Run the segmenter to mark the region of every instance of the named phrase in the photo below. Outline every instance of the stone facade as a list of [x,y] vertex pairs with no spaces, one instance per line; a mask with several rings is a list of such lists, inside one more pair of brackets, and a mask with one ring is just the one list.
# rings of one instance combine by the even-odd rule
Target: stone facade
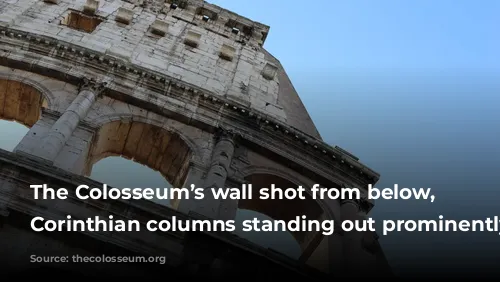
[[[22,261],[19,250],[4,243],[31,244],[22,251],[59,249],[69,253],[99,253],[95,246],[114,252],[150,255],[166,254],[170,261],[160,271],[197,266],[199,272],[216,276],[241,269],[252,263],[281,275],[315,277],[340,276],[362,267],[371,276],[390,272],[375,235],[338,232],[328,237],[316,232],[294,234],[302,249],[302,256],[296,261],[254,245],[234,235],[214,233],[167,234],[147,232],[139,233],[84,233],[73,235],[39,235],[29,231],[29,217],[42,214],[47,218],[58,219],[68,213],[80,218],[107,213],[120,217],[137,219],[206,217],[217,219],[233,219],[238,207],[263,212],[276,219],[284,219],[303,214],[310,218],[335,220],[364,218],[374,204],[366,200],[353,202],[307,200],[302,203],[286,202],[274,207],[268,202],[205,199],[201,201],[176,200],[172,209],[146,201],[82,201],[75,198],[64,201],[33,201],[29,184],[49,183],[54,187],[75,187],[83,182],[95,187],[101,185],[87,178],[96,162],[110,156],[121,156],[132,159],[160,172],[173,186],[224,187],[250,183],[262,187],[277,184],[310,187],[317,182],[325,187],[365,187],[378,181],[379,175],[364,165],[353,155],[323,142],[281,64],[263,48],[269,27],[202,1],[173,1],[150,0],[122,1],[82,1],[0,0],[0,118],[24,123],[30,130],[12,153],[0,151],[0,204],[3,226],[0,232],[2,253],[16,255]],[[122,274],[131,275],[147,270],[127,268]]]

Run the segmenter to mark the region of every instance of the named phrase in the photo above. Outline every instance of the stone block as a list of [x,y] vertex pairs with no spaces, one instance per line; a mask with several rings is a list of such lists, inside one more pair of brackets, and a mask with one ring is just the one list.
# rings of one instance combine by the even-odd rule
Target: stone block
[[158,35],[163,36],[167,33],[168,27],[168,23],[165,22],[160,20],[155,20],[151,26],[151,32]]
[[234,47],[224,44],[223,45],[219,54],[219,57],[223,59],[228,61],[232,61],[235,55],[236,50],[235,49]]
[[99,7],[99,2],[101,1],[95,0],[86,0],[86,2],[83,9],[84,13],[91,15],[95,15]]
[[267,63],[264,67],[261,74],[262,74],[263,77],[268,80],[273,80],[276,75],[277,71],[277,66],[274,65],[270,63]]
[[132,21],[134,14],[133,10],[128,9],[121,7],[120,7],[117,12],[117,14],[115,18],[116,21],[128,25]]
[[200,15],[202,20],[207,22],[210,21],[216,21],[218,18],[218,11],[214,8],[208,5],[201,7],[197,10],[197,14]]
[[169,9],[176,10],[177,8],[184,9],[188,8],[188,6],[189,2],[186,0],[174,0],[170,1],[165,1],[170,4],[168,5]]
[[188,31],[185,38],[184,43],[187,45],[195,48],[198,47],[200,39],[201,39],[201,34],[197,33],[193,31]]
[[130,1],[125,1],[128,2],[129,2],[136,6],[140,6],[144,4],[144,0],[134,0]]

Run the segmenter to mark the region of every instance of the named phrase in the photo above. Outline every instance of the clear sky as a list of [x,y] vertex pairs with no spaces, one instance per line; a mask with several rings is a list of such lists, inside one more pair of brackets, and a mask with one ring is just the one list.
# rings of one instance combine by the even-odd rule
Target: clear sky
[[[265,48],[278,58],[284,66],[325,141],[342,147],[353,153],[382,176],[377,186],[390,187],[395,183],[409,187],[432,187],[437,198],[434,203],[407,201],[378,201],[373,212],[374,219],[435,219],[441,214],[448,218],[478,218],[499,215],[500,186],[496,182],[500,167],[500,34],[500,1],[432,0],[407,1],[399,0],[361,0],[285,1],[255,0],[251,1],[213,0],[210,2],[271,26]],[[397,233],[380,239],[389,260],[397,273],[410,274],[409,266],[436,264],[440,267],[453,267],[455,272],[464,271],[476,262],[500,261],[500,235],[491,233],[475,234]],[[155,177],[147,171],[139,175],[138,170],[115,160],[105,160],[94,167],[94,178],[104,180],[110,175],[129,175],[124,170],[133,171],[134,179],[124,179],[125,183],[109,183],[115,185],[139,186]],[[1,133],[0,140],[4,149],[11,150],[28,129],[20,125],[0,122]],[[276,244],[285,240],[276,237],[273,247],[280,249]],[[157,178],[160,187],[164,180]]]
[[[436,219],[441,213],[447,218],[477,218],[498,215],[500,188],[496,181],[500,168],[500,34],[500,1],[446,0],[422,0],[414,1],[392,0],[354,0],[282,1],[256,0],[251,1],[213,0],[213,3],[268,25],[272,28],[264,46],[282,62],[325,141],[348,149],[382,175],[379,186],[388,188],[395,183],[411,187],[430,187],[434,189],[437,199],[433,204],[407,201],[378,201],[373,216],[377,219]],[[499,259],[500,236],[492,233],[474,234],[470,233],[450,234],[398,233],[380,239],[390,261],[397,273],[404,274],[419,271],[417,267],[435,264],[440,268],[453,267],[455,273],[465,272],[478,264],[483,267]]]

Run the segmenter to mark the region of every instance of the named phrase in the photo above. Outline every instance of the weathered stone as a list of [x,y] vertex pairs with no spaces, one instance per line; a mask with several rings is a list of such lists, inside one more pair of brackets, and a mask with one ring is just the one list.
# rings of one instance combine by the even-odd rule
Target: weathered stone
[[[204,189],[226,189],[226,182],[235,147],[235,140],[237,136],[233,132],[220,128],[215,136],[216,140],[209,169],[205,180]],[[221,205],[222,199],[215,199],[208,190],[205,194],[206,197],[198,204],[196,206],[194,210],[198,213],[210,218],[219,219],[233,219],[236,215],[236,208],[228,213],[224,214],[224,211],[220,209]]]
[[262,76],[268,80],[273,80],[275,77],[277,72],[277,68],[275,65],[268,63],[267,62],[262,71]]
[[132,10],[121,7],[120,7],[117,12],[117,14],[115,20],[118,22],[125,24],[130,24],[132,20],[134,15],[134,11]]
[[185,37],[184,42],[185,44],[194,48],[198,47],[201,36],[202,35],[193,31],[188,31]]
[[[95,186],[99,184],[87,178],[96,162],[110,156],[120,156],[135,161],[161,173],[173,186],[218,187],[240,187],[245,183],[267,188],[272,184],[285,187],[311,187],[316,182],[336,188],[340,182],[356,183],[360,188],[375,183],[380,176],[342,149],[328,145],[322,140],[281,64],[260,45],[265,41],[269,27],[202,1],[189,1],[189,6],[172,9],[162,0],[128,1],[108,0],[99,8],[96,1],[87,1],[86,13],[79,11],[83,2],[60,1],[58,5],[31,4],[0,0],[0,19],[0,117],[22,123],[31,128],[11,154],[0,150],[0,172],[8,184],[0,185],[0,203],[8,203],[6,209],[12,211],[0,236],[0,253],[7,249],[6,244],[26,246],[22,236],[31,236],[30,241],[48,242],[46,237],[14,229],[10,223],[29,224],[13,216],[40,214],[55,219],[68,212],[79,218],[108,213],[139,220],[182,218],[234,219],[237,208],[254,210],[276,219],[290,220],[293,214],[303,214],[312,219],[339,221],[353,215],[352,205],[326,200],[320,202],[309,199],[300,202],[286,201],[280,202],[207,198],[203,200],[170,199],[173,209],[162,206],[164,201],[33,201],[26,183],[53,183],[58,186],[73,187],[83,183]],[[144,255],[160,254],[168,256],[170,268],[191,260],[207,272],[215,272],[211,265],[215,256],[222,273],[242,271],[251,263],[260,269],[270,264],[280,276],[321,275],[317,270],[336,275],[343,272],[344,260],[352,270],[361,260],[366,269],[379,264],[372,261],[382,252],[375,241],[354,236],[348,243],[342,233],[326,236],[313,231],[292,233],[302,252],[298,262],[229,235],[229,245],[214,234],[198,237],[188,232],[141,232],[134,234],[85,233],[81,242],[66,242],[67,238],[52,239],[47,245],[71,243],[81,248],[75,252],[91,251],[88,246],[119,246]],[[110,81],[104,94],[95,88],[77,88],[82,78]],[[134,12],[132,21],[129,13],[121,19],[129,26],[117,25],[113,16],[122,14],[120,7]],[[368,212],[373,205],[355,201],[362,213]],[[231,245],[239,246],[231,258],[223,256]],[[284,273],[278,271],[272,260],[288,266]],[[254,260],[246,249],[252,249],[259,258]],[[297,263],[315,269],[295,269]],[[343,249],[344,244],[351,246],[352,253]],[[49,21],[61,18],[61,24]],[[173,271],[164,267],[158,272]],[[145,36],[150,32],[161,36]]]
[[86,0],[86,2],[84,6],[83,10],[86,14],[93,15],[96,13],[99,7],[99,5],[100,1],[96,0]]
[[[92,33],[102,21],[100,18],[90,15],[85,14],[80,12],[73,11],[69,11],[69,13],[61,20],[61,24],[77,30],[83,31],[88,33]],[[91,43],[93,42],[88,42]]]
[[155,20],[151,26],[151,32],[158,35],[163,36],[167,33],[168,29],[168,23],[164,21],[159,20]]
[[101,85],[93,81],[86,81],[79,94],[76,98],[58,120],[54,124],[38,149],[33,152],[33,154],[49,161],[54,161],[57,157],[62,149],[73,134],[74,130],[78,127],[80,121],[85,119],[87,113],[90,109],[103,89]]
[[[36,123],[40,116],[42,106],[44,101],[38,90],[30,85],[24,84],[22,82],[3,79],[0,79],[0,117],[9,120],[15,120],[31,128]],[[21,93],[21,95],[16,95],[13,93]]]
[[235,49],[234,47],[224,44],[221,49],[219,55],[222,59],[230,61],[232,61],[235,55],[236,50]]

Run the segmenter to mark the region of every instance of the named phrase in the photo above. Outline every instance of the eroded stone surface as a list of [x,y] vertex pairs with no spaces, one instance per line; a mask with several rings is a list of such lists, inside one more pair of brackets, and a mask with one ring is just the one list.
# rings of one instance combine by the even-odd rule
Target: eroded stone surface
[[[23,4],[16,8],[16,3],[0,11],[0,18],[12,27],[23,30],[38,31],[52,37],[71,42],[105,53],[111,54],[139,65],[159,71],[184,80],[220,95],[236,95],[239,99],[249,101],[250,105],[257,110],[286,122],[309,134],[318,137],[316,130],[306,111],[301,105],[281,105],[278,99],[280,84],[278,79],[269,80],[260,75],[267,62],[264,50],[259,46],[259,42],[268,31],[267,27],[210,4],[199,1],[190,1],[188,8],[172,10],[164,1],[114,1],[90,1],[84,5],[78,2],[68,1],[60,2],[56,5],[33,0],[29,5]],[[167,36],[158,40],[143,36],[157,19],[165,21],[169,26]],[[178,42],[183,41],[188,28],[202,36],[204,42],[189,41],[197,48],[189,50]],[[125,27],[119,27],[113,18],[121,19],[124,9],[132,11],[139,16],[132,24],[129,17],[125,20],[129,25]],[[247,42],[236,44],[229,58],[239,58],[229,63],[218,57],[224,44],[232,46],[234,42]],[[235,92],[230,90],[239,87],[238,77],[249,77],[247,92]],[[62,16],[64,23],[70,25],[79,20],[82,31],[68,31],[59,24]],[[87,12],[77,19],[76,14],[71,15],[70,10]],[[203,20],[204,14],[209,14],[213,18],[208,23]],[[242,31],[237,35],[232,33],[233,26],[238,28]],[[302,119],[308,121],[307,125],[296,123]],[[293,112],[299,118],[287,118]],[[239,68],[239,64],[246,64],[247,68]],[[190,23],[201,23],[195,27]],[[10,25],[11,19],[16,21]],[[177,70],[182,68],[182,74]]]
[[97,11],[99,7],[100,1],[96,0],[86,0],[86,2],[83,9],[84,12],[90,15],[94,15]]
[[132,10],[121,7],[121,8],[118,9],[117,14],[115,18],[116,21],[125,24],[130,24],[132,20],[134,15],[134,11]]
[[0,79],[0,118],[7,120],[15,120],[29,127],[33,126],[40,117],[41,110],[43,103],[43,97],[38,90],[31,86],[18,81]]
[[175,187],[182,187],[185,179],[191,157],[191,152],[189,146],[176,134],[159,127],[146,123],[125,120],[111,122],[104,125],[98,131],[95,143],[92,146],[89,157],[87,161],[87,169],[86,174],[90,175],[92,165],[104,158],[111,156],[122,156],[147,166],[152,169],[158,171]]
[[[95,163],[108,156],[124,156],[160,172],[173,186],[224,187],[253,183],[258,187],[303,185],[307,190],[316,183],[339,188],[343,185],[361,186],[378,179],[378,175],[360,164],[357,158],[341,150],[324,145],[280,62],[262,48],[269,28],[216,6],[200,1],[102,1],[94,10],[86,8],[83,1],[60,1],[56,4],[47,4],[42,1],[14,0],[0,3],[0,106],[0,117],[18,121],[32,128],[15,149],[16,155],[5,155],[0,163],[0,167],[14,182],[23,177],[16,168],[4,168],[2,163],[29,161],[28,167],[48,169],[52,173],[44,179],[52,179],[54,173],[67,173],[59,178],[85,182]],[[275,219],[288,220],[303,214],[313,219],[354,218],[369,211],[373,204],[362,201],[342,205],[337,201],[315,201],[311,199],[300,202],[215,200],[209,197],[203,201],[172,200],[173,207],[185,216],[191,212],[218,219],[233,219],[238,207],[264,213]],[[347,243],[340,231],[329,237],[315,232],[298,232],[293,235],[302,248],[301,260],[289,262],[311,265],[320,270],[334,274],[341,271],[342,261],[347,260],[354,267],[356,259],[375,266],[372,257],[378,246],[371,236],[357,237]],[[0,203],[10,203],[1,207],[25,214],[31,205],[43,207],[55,218],[57,211],[41,203],[30,202],[25,188],[9,182],[0,186]],[[147,243],[145,248],[137,241],[127,243],[125,247],[151,254],[155,244],[172,247],[176,254],[170,254],[174,261],[208,256],[196,252],[188,255],[190,248],[151,234],[138,235]],[[57,203],[59,211],[72,211],[81,216],[92,214],[85,205],[96,207],[96,213],[124,208],[110,203],[92,201],[88,203]],[[143,220],[156,216],[150,210],[168,214],[177,212],[151,203],[142,202],[126,215]],[[106,82],[105,93],[95,88],[81,88],[81,80],[90,79]],[[272,251],[265,251],[265,256],[286,263],[286,258]],[[28,177],[25,171],[23,181],[37,181],[37,177]],[[251,244],[239,242],[239,246],[255,248]],[[123,18],[123,9],[131,11]],[[93,8],[96,1],[86,1]],[[228,265],[232,261],[223,259],[223,264]],[[22,234],[11,228],[11,234]],[[349,245],[350,251],[346,253],[344,245]],[[110,240],[100,236],[97,240]]]

